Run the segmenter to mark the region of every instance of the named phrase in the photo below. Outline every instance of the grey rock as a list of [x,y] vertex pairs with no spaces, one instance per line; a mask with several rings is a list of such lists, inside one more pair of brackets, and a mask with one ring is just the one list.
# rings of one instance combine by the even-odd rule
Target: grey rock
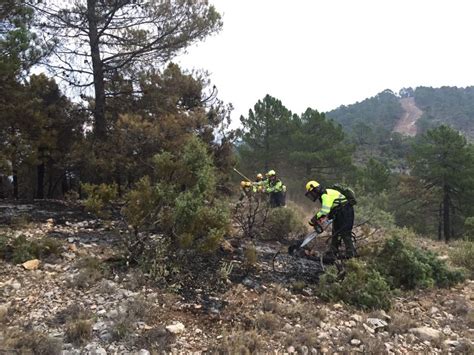
[[362,316],[355,314],[353,314],[350,318],[355,321],[360,323],[361,321],[362,323],[363,318]]
[[176,323],[166,326],[166,330],[171,333],[174,334],[179,334],[183,332],[185,329],[185,325],[180,322],[174,322]]
[[102,341],[110,341],[112,338],[112,334],[106,329],[102,331],[101,330],[99,337]]
[[99,321],[101,322],[97,322],[94,324],[92,329],[95,331],[100,331],[106,328],[106,326],[105,322]]
[[448,347],[452,347],[457,348],[460,344],[460,342],[456,340],[452,340],[448,339],[444,341],[444,344]]
[[367,324],[363,323],[363,326],[366,331],[372,334],[375,333],[375,330],[369,326]]
[[421,327],[415,328],[410,328],[409,332],[417,336],[423,340],[429,340],[427,341],[435,340],[439,339],[441,335],[441,332],[435,329],[425,326]]
[[351,339],[350,343],[352,344],[350,345],[357,346],[361,344],[361,341],[358,339],[354,338],[355,339]]
[[150,355],[150,352],[149,351],[145,349],[141,349],[138,353],[138,355]]
[[299,350],[299,353],[304,354],[302,355],[307,355],[309,352],[308,347],[304,345],[302,345]]
[[380,328],[385,328],[388,324],[387,322],[378,318],[369,318],[368,317],[367,322],[372,328],[376,330]]

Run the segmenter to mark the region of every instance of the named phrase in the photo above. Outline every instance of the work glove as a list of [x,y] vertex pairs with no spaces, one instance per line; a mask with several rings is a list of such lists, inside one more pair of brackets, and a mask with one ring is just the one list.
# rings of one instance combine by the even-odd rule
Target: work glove
[[309,225],[313,227],[317,225],[318,223],[318,219],[315,215],[308,223],[309,223]]
[[[315,215],[309,222],[309,223],[315,230],[318,234],[321,234],[323,231],[323,229],[320,223],[321,218],[317,218]],[[324,218],[323,216],[322,218]]]

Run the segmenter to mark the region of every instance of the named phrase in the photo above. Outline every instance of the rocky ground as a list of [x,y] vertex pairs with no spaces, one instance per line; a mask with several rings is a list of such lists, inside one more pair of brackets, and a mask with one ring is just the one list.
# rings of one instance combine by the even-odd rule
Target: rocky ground
[[[0,353],[13,353],[13,349],[20,349],[26,353],[101,354],[131,353],[144,354],[166,351],[177,352],[238,352],[337,353],[360,352],[400,354],[418,352],[441,353],[474,353],[474,281],[468,281],[450,289],[432,289],[400,295],[391,311],[362,312],[346,305],[325,303],[315,295],[316,279],[273,271],[272,256],[281,246],[273,242],[261,242],[256,245],[257,263],[243,274],[244,252],[241,243],[233,241],[224,245],[225,261],[220,264],[222,284],[215,288],[195,289],[191,297],[170,285],[166,288],[154,285],[136,270],[114,266],[114,256],[121,252],[121,238],[113,223],[104,223],[60,202],[42,204],[0,203],[0,235],[23,235],[30,239],[41,239],[48,236],[60,242],[58,252],[41,260],[23,264],[0,261]],[[434,242],[434,247],[442,250],[441,246]]]

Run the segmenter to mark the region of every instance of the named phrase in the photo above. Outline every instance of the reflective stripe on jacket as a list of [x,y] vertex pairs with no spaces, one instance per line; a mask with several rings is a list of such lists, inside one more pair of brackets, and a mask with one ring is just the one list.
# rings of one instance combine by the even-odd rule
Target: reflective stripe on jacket
[[341,205],[347,202],[346,197],[337,190],[330,189],[326,189],[326,193],[321,195],[322,206],[316,215],[317,218],[328,215],[332,209]]
[[281,180],[277,180],[274,184],[270,183],[267,184],[265,191],[269,193],[276,192],[280,192],[284,190],[284,186]]

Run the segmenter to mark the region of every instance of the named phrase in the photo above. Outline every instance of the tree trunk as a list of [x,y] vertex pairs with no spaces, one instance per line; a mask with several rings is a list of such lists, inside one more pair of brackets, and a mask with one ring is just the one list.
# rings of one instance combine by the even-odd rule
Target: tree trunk
[[445,242],[448,243],[450,239],[451,235],[450,211],[450,201],[449,190],[448,186],[445,185],[443,188],[443,220],[444,234]]
[[66,172],[65,174],[63,174],[63,175],[61,183],[62,195],[64,198],[65,194],[69,191],[69,187],[68,180]]
[[441,241],[442,241],[443,237],[442,230],[442,221],[443,207],[443,203],[441,202],[439,206],[439,212],[438,229],[438,240]]
[[37,165],[37,187],[36,198],[40,199],[44,199],[44,181],[45,169],[45,165],[43,161],[41,164]]
[[13,195],[15,199],[18,199],[18,177],[17,175],[18,173],[16,169],[13,169]]
[[100,55],[99,38],[97,26],[96,5],[98,0],[87,0],[87,13],[89,32],[89,42],[91,50],[91,55],[93,71],[95,96],[94,123],[94,131],[96,138],[104,138],[106,134],[105,113],[105,89],[103,65]]

